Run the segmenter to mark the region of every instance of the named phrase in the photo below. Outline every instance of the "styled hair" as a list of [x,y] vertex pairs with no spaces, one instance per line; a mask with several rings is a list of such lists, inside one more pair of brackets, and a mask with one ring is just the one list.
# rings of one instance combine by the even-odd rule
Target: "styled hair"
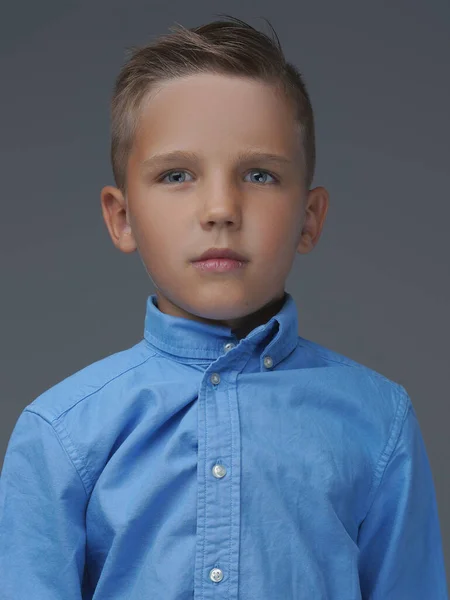
[[270,84],[281,91],[294,108],[295,120],[300,135],[303,158],[304,184],[309,189],[313,179],[315,167],[315,133],[313,112],[309,96],[301,75],[295,66],[286,61],[278,37],[271,24],[265,19],[275,36],[276,42],[268,36],[241,20],[226,14],[218,14],[230,20],[220,20],[189,29],[177,24],[169,28],[172,33],[161,35],[149,44],[142,47],[131,47],[131,56],[122,68],[116,80],[111,103],[111,162],[116,185],[126,196],[127,184],[126,177],[128,158],[132,149],[142,107],[151,94],[162,82],[200,73],[208,73],[239,76]]

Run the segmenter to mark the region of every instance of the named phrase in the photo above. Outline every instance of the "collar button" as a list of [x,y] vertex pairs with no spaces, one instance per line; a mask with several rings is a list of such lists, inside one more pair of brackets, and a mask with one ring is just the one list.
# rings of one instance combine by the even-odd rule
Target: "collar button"
[[273,360],[270,356],[266,356],[265,358],[264,356],[264,366],[268,369],[270,369],[273,365]]
[[210,382],[211,381],[213,385],[218,385],[220,382],[220,375],[217,373],[213,373],[210,378]]
[[231,342],[229,342],[225,344],[224,347],[223,346],[225,352],[227,352],[231,350],[231,349],[235,347],[235,343]]

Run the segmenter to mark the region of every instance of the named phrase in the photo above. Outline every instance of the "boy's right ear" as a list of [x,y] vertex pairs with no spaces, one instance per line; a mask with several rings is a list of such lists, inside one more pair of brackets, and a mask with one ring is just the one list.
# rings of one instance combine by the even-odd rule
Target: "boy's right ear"
[[121,190],[113,186],[106,186],[102,188],[100,195],[102,212],[104,220],[111,238],[115,246],[123,252],[128,253],[134,252],[138,248],[130,225],[127,204]]

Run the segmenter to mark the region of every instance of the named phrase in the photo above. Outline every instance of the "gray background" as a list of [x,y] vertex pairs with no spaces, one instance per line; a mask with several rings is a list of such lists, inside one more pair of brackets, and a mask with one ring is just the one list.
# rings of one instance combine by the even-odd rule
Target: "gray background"
[[299,311],[299,334],[359,361],[405,386],[415,406],[434,476],[448,573],[450,560],[449,443],[449,326],[450,118],[450,3],[446,0],[374,2],[322,0],[234,1],[163,2],[132,0],[48,1],[17,0],[3,5],[0,23],[0,134],[2,208],[0,369],[1,373],[0,453],[3,458],[13,426],[23,408],[49,387],[92,362],[136,343],[143,335],[146,297],[154,291],[137,253],[125,255],[114,248],[102,219],[99,193],[102,186],[113,182],[109,158],[109,103],[114,79],[125,58],[125,47],[147,43],[175,22],[191,27],[215,19],[218,12],[227,12],[269,32],[261,16],[271,20],[287,56],[305,77],[316,116],[318,161],[314,185],[324,185],[330,191],[330,207],[320,242],[310,255],[298,255],[286,287],[296,300]]

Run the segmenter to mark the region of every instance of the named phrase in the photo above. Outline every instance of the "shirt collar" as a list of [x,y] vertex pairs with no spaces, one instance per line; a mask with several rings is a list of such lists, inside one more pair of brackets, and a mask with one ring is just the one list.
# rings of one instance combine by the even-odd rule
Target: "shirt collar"
[[294,299],[289,293],[285,292],[285,301],[278,313],[267,322],[255,328],[244,338],[240,340],[233,334],[232,329],[220,324],[208,324],[186,318],[169,315],[160,311],[157,305],[157,298],[156,293],[147,297],[144,333],[144,337],[148,343],[161,353],[167,353],[174,356],[175,360],[184,359],[189,363],[192,359],[201,360],[215,360],[227,351],[226,345],[231,343],[246,350],[251,351],[258,347],[264,355],[270,355],[274,366],[292,352],[298,342],[298,322],[297,309]]

